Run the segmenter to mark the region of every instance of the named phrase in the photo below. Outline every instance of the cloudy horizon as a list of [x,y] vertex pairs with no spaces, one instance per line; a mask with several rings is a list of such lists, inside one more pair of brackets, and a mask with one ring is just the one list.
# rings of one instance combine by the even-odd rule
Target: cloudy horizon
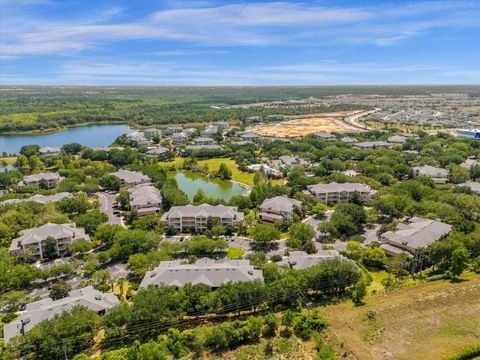
[[369,1],[259,1],[255,2],[197,1],[108,1],[0,0],[0,85],[159,85],[214,86],[402,84],[480,84],[480,49],[475,45],[480,34],[480,3],[475,1],[379,1],[374,4]]

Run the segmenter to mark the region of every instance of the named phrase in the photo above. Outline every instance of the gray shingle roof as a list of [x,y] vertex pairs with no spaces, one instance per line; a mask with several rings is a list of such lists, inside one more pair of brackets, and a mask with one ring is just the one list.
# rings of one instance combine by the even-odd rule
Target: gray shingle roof
[[402,144],[406,142],[407,140],[407,138],[405,136],[395,135],[388,138],[387,141],[391,143],[398,143]]
[[61,151],[62,150],[58,147],[51,147],[47,146],[39,149],[40,154],[49,154],[60,153]]
[[172,139],[183,140],[188,138],[188,134],[184,132],[180,132],[182,133],[174,133],[176,134],[172,135]]
[[468,187],[471,191],[475,193],[480,194],[480,183],[478,182],[468,181],[465,183],[459,184],[456,186],[461,187]]
[[57,173],[53,173],[50,172],[46,173],[41,173],[30,175],[24,177],[23,180],[24,183],[37,182],[43,180],[48,180],[52,181],[55,180],[60,181],[61,179],[60,175]]
[[292,156],[284,155],[286,156],[280,156],[279,159],[282,163],[288,166],[297,165],[309,165],[309,161],[299,158]]
[[146,153],[146,155],[155,156],[163,155],[169,151],[167,148],[160,146],[159,147],[152,149],[148,150]]
[[122,169],[115,172],[109,174],[116,177],[122,181],[128,184],[129,183],[135,183],[150,182],[150,178],[142,173],[128,170],[126,170]]
[[70,238],[74,239],[88,239],[88,235],[86,235],[83,228],[77,228],[75,223],[59,224],[48,223],[38,227],[21,231],[19,238],[13,239],[9,250],[14,250],[19,248],[18,244],[20,243],[24,245],[34,244],[47,239],[48,237],[52,237],[56,239]]
[[347,143],[357,143],[358,141],[358,140],[352,137],[344,137],[340,139],[342,142]]
[[160,192],[157,188],[152,185],[138,185],[128,190],[130,199],[130,205],[134,207],[138,206],[155,205],[162,203],[162,197]]
[[449,171],[445,169],[431,166],[429,165],[425,165],[423,166],[419,166],[411,168],[420,175],[424,176],[439,177],[447,177],[449,173]]
[[213,138],[209,137],[199,137],[195,139],[194,138],[194,142],[215,142],[215,140]]
[[28,304],[24,313],[17,319],[9,323],[4,325],[4,337],[7,342],[13,337],[21,334],[22,320],[25,322],[24,328],[25,332],[30,330],[42,321],[53,318],[54,316],[63,312],[72,310],[76,306],[84,306],[91,310],[98,312],[110,309],[119,303],[118,298],[112,293],[103,293],[90,286],[84,288],[70,291],[69,296],[55,301],[49,298],[36,302]]
[[313,266],[317,265],[323,261],[330,259],[339,258],[346,260],[347,259],[334,250],[321,250],[314,254],[309,254],[303,251],[291,251],[288,258],[288,262],[292,268],[297,269],[304,269]]
[[293,199],[283,196],[277,196],[272,198],[266,199],[263,202],[260,207],[264,211],[280,211],[291,212],[296,207],[301,207],[301,202],[295,199]]
[[366,141],[364,142],[359,142],[355,144],[355,147],[362,148],[385,147],[388,147],[392,145],[384,141]]
[[319,132],[312,134],[316,137],[324,139],[336,139],[335,135],[334,135],[330,133],[324,132]]
[[249,132],[247,132],[240,135],[240,137],[244,139],[256,139],[261,137],[257,134]]
[[473,167],[473,166],[480,165],[480,160],[474,159],[467,159],[462,163],[459,165],[467,169],[469,169]]
[[230,260],[226,259],[220,260],[215,260],[206,258],[202,258],[191,264],[181,264],[180,260],[172,261],[163,261],[154,270],[147,272],[141,283],[140,288],[145,288],[151,285],[165,284],[180,287],[188,283],[194,284],[203,284],[213,288],[219,287],[220,285],[230,281],[237,282],[259,280],[263,282],[263,278],[262,271],[253,269],[248,260]]
[[3,201],[2,204],[19,203],[32,201],[41,204],[46,204],[59,201],[66,197],[70,197],[74,196],[70,193],[66,192],[61,192],[56,194],[50,195],[43,195],[37,194],[28,198],[18,199],[11,199]]
[[414,217],[410,221],[408,224],[397,224],[397,231],[388,231],[381,235],[382,240],[394,246],[401,247],[406,247],[414,249],[423,248],[427,247],[434,242],[439,240],[451,231],[452,227],[448,224],[439,221]]

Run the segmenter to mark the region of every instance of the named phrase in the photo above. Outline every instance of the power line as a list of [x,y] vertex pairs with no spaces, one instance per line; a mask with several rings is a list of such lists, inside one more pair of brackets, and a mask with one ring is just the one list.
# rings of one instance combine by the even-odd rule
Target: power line
[[[127,326],[124,334],[107,338],[98,345],[105,348],[126,339],[132,340],[132,338],[137,339],[143,335],[148,335],[148,332],[160,333],[174,327],[184,327],[190,325],[195,325],[210,320],[214,320],[223,315],[227,316],[234,311],[239,312],[250,310],[254,307],[264,304],[268,304],[268,300],[276,299],[283,294],[276,293],[271,294],[267,294],[251,299],[245,299],[228,304],[220,306],[216,309],[207,309],[185,314],[182,318],[173,319],[168,321],[164,321],[157,319],[137,322],[131,326]],[[312,283],[308,286],[301,286],[296,290],[285,289],[287,294],[296,295],[300,297],[304,304],[307,300],[308,292],[326,290],[332,288],[344,287],[352,285],[354,278],[349,278],[339,281],[335,279],[321,279],[316,283]],[[79,337],[76,339],[71,339],[63,340],[59,347],[66,354],[67,347],[78,347],[92,343],[92,339],[86,339]],[[19,352],[24,356],[30,354],[32,351]],[[37,349],[34,353],[39,354],[39,344],[36,344]],[[105,326],[101,326],[99,330],[106,330]],[[200,316],[211,315],[211,317],[202,317]]]

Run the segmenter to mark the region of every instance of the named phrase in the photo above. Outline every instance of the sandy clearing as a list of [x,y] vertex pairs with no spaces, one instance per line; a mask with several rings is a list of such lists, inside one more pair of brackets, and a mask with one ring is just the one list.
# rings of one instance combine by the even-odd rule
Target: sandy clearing
[[356,129],[343,121],[345,116],[353,114],[351,112],[338,112],[334,113],[313,114],[291,117],[284,121],[272,124],[265,124],[253,126],[249,130],[263,136],[272,137],[299,137],[318,132],[334,132],[354,130]]

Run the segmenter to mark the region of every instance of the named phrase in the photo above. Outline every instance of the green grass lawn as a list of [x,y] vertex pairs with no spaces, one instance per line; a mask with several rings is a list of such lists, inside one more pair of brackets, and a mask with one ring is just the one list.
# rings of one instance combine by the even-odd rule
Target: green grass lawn
[[234,160],[227,158],[214,158],[210,159],[199,161],[199,164],[202,165],[206,164],[208,167],[210,172],[218,171],[219,167],[223,162],[232,172],[232,180],[251,186],[253,186],[253,180],[254,174],[252,173],[243,172],[239,170],[237,165]]
[[227,257],[229,259],[240,259],[243,257],[244,253],[243,249],[232,247],[231,246],[228,250]]
[[[254,185],[253,181],[254,173],[240,171],[235,161],[229,158],[213,158],[205,160],[200,160],[198,163],[201,165],[207,165],[210,173],[217,171],[222,163],[225,163],[232,172],[232,180],[250,186]],[[183,164],[184,158],[176,157],[173,161],[161,163],[166,167],[179,167]],[[284,184],[285,180],[281,179],[271,181],[274,184]]]
[[0,163],[8,164],[12,164],[16,162],[16,157],[1,157],[0,159]]
[[385,289],[383,283],[382,285],[382,281],[388,277],[388,275],[386,271],[383,270],[381,271],[370,272],[370,273],[372,277],[372,281],[368,287],[368,292],[369,294],[374,293],[380,293],[384,291]]

